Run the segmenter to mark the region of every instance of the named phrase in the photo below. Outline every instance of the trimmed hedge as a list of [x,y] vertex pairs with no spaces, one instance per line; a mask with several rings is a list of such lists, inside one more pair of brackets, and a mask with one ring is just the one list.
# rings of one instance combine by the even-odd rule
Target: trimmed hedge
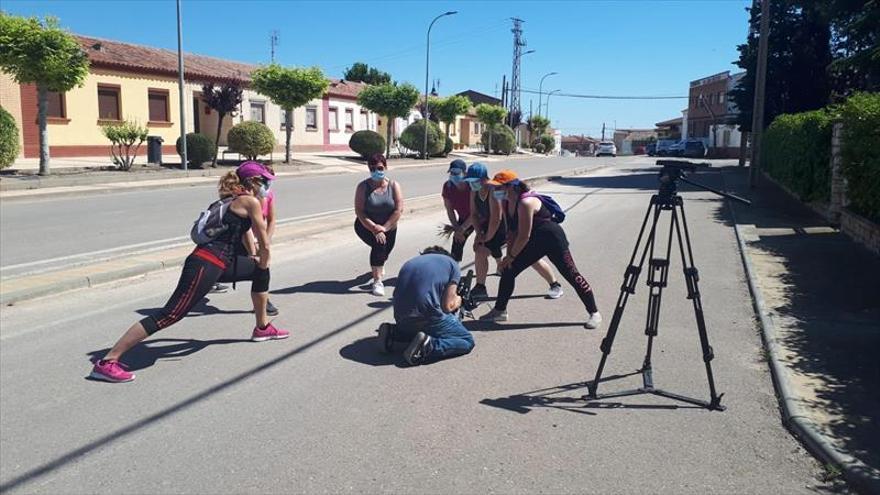
[[831,147],[832,115],[824,109],[794,114],[779,115],[766,130],[763,140],[761,154],[762,168],[772,177],[786,186],[805,201],[828,201],[830,194],[830,171],[829,167]]
[[19,152],[19,132],[14,119],[11,114],[0,106],[0,169],[10,166],[15,160]]
[[370,130],[361,130],[352,134],[349,143],[349,147],[356,153],[365,158],[369,157],[376,154],[381,154],[385,152],[386,146],[385,139],[377,132]]
[[235,125],[228,132],[227,137],[228,145],[230,150],[244,156],[250,160],[254,160],[261,155],[270,154],[273,150],[276,143],[275,137],[271,130],[266,125],[261,122],[255,121],[246,121]]
[[487,128],[482,134],[481,141],[484,150],[488,153],[489,137],[491,133],[491,138],[492,152],[499,154],[504,154],[508,155],[515,150],[515,137],[511,128],[506,125],[500,124],[491,128]]
[[840,108],[840,116],[843,122],[843,132],[841,148],[843,173],[847,180],[847,194],[850,209],[880,224],[880,93],[857,93],[849,98]]
[[[197,133],[186,133],[187,153],[187,158],[191,166],[199,168],[205,163],[213,160],[215,152],[215,147],[213,139],[203,134]],[[176,148],[177,154],[182,156],[182,148],[181,137],[176,140]]]
[[[402,133],[399,139],[400,144],[406,148],[417,152],[423,156],[424,154],[424,138],[425,128],[424,119],[420,119],[407,126]],[[428,137],[428,155],[434,155],[443,152],[445,135],[441,133],[439,126],[435,123],[429,120]]]

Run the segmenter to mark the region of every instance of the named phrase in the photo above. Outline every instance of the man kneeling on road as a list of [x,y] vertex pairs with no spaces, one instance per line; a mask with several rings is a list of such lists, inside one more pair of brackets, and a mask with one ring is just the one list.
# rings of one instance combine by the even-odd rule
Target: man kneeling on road
[[474,341],[470,333],[463,325],[457,315],[463,301],[457,293],[461,275],[458,264],[449,252],[438,246],[432,246],[422,251],[421,255],[407,261],[399,271],[393,297],[393,305],[396,324],[384,323],[378,329],[378,343],[381,350],[390,352],[394,342],[410,342],[404,353],[405,361],[414,366],[469,353],[474,348]]

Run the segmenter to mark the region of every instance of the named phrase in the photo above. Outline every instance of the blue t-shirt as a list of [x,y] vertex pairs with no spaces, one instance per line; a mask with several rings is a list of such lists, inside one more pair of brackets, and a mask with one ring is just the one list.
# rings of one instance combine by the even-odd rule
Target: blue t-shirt
[[439,319],[445,316],[442,307],[443,293],[450,284],[458,284],[461,276],[458,263],[450,257],[442,254],[424,254],[411,259],[404,264],[399,271],[393,295],[394,318],[398,322],[421,318],[432,320]]

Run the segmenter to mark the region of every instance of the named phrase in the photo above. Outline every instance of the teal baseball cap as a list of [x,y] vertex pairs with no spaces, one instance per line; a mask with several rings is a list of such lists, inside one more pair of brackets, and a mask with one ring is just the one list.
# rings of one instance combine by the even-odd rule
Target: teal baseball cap
[[476,163],[471,164],[467,169],[465,180],[469,181],[474,182],[480,181],[484,179],[488,179],[488,172],[487,167],[483,164],[479,162],[474,162]]

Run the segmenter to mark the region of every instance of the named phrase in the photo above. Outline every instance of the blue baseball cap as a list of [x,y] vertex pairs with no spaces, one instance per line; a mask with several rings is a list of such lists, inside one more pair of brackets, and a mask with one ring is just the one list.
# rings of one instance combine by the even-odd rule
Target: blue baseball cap
[[476,182],[484,179],[488,179],[488,171],[485,165],[479,162],[475,162],[468,167],[465,180]]
[[448,171],[451,172],[454,170],[460,171],[463,175],[467,169],[467,165],[465,161],[460,159],[456,159],[451,162]]

